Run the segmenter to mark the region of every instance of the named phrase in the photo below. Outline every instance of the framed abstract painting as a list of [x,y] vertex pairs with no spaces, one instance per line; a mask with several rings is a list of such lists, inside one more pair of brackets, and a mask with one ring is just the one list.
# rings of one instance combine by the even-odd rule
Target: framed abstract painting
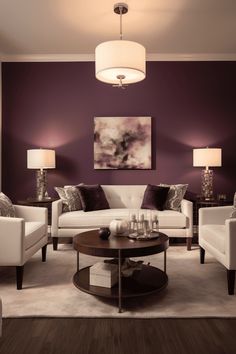
[[94,169],[152,169],[151,163],[152,159],[151,154],[151,117],[139,116],[141,117],[94,117]]

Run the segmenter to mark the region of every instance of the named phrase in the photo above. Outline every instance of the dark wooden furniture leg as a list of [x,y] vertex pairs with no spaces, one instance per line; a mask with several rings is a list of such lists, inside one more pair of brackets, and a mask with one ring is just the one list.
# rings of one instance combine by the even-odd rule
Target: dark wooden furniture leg
[[167,260],[166,253],[166,249],[164,252],[164,271],[166,274],[166,268]]
[[78,273],[80,269],[79,268],[79,251],[77,251],[77,271]]
[[46,262],[46,258],[47,248],[47,243],[46,245],[42,247],[42,262]]
[[118,250],[118,278],[119,294],[119,300],[118,298],[119,306],[119,311],[117,312],[121,313],[122,311],[122,287],[121,270],[121,250]]
[[234,294],[235,280],[235,270],[228,270],[227,268],[227,272],[228,288],[228,293],[229,295],[233,295]]
[[191,249],[192,241],[192,237],[187,237],[187,250],[190,251]]
[[203,264],[204,264],[205,258],[205,251],[201,246],[200,249],[200,263]]
[[16,266],[16,280],[17,290],[21,290],[22,288],[23,278],[24,266]]
[[58,237],[52,237],[53,246],[53,250],[57,250],[58,248]]

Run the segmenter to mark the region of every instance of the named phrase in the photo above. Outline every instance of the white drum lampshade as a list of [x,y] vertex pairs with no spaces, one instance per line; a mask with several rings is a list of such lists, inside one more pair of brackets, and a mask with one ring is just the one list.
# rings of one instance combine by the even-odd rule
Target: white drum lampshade
[[136,42],[123,40],[114,40],[112,41],[104,42],[98,45],[95,50],[96,74],[96,78],[101,81],[106,83],[115,84],[119,84],[120,80],[119,79],[120,77],[124,77],[122,80],[122,84],[129,84],[138,82],[143,80],[146,76],[146,51],[144,47],[140,44]]
[[124,3],[116,3],[114,6],[114,13],[119,15],[120,19],[120,40],[115,40],[104,42],[98,45],[95,50],[95,70],[96,78],[101,81],[109,84],[113,84],[114,87],[124,88],[129,84],[135,83],[143,80],[146,76],[146,51],[143,45],[136,42],[125,40],[123,40],[122,21],[122,15],[127,14],[128,10],[128,5]]
[[196,148],[198,149],[193,149],[193,166],[196,167],[220,167],[222,164],[222,149],[220,148]]
[[32,150],[27,150],[27,168],[30,169],[50,169],[55,168],[55,150],[43,149],[30,149]]

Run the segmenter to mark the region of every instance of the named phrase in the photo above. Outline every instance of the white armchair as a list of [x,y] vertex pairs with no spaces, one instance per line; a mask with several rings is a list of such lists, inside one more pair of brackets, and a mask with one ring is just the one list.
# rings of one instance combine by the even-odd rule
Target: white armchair
[[200,256],[200,261],[203,265],[205,257],[205,251],[209,252],[213,256],[222,264],[226,267],[228,284],[228,294],[233,296],[234,292],[236,262],[236,218],[230,218],[230,214],[232,210],[232,206],[225,206],[221,207],[199,208],[199,234]]
[[0,297],[0,338],[2,335],[2,301]]
[[0,266],[16,266],[16,281],[18,290],[22,289],[24,265],[30,257],[31,257],[42,247],[42,261],[46,262],[46,250],[48,238],[47,231],[47,208],[14,205],[16,214],[16,217],[0,217]]

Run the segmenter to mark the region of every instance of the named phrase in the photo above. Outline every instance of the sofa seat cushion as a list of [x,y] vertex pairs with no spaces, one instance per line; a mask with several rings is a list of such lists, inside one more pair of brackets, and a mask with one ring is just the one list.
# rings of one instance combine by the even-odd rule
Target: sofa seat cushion
[[159,228],[162,229],[166,229],[185,228],[188,226],[187,223],[187,217],[182,213],[178,211],[170,210],[166,210],[162,211],[158,211]]
[[[118,208],[120,209],[107,209],[87,212],[81,211],[83,210],[64,213],[59,216],[59,228],[96,228],[105,227],[109,226],[110,222],[116,218],[121,219],[129,219],[132,214],[137,214],[137,209]],[[154,211],[143,209],[138,210],[139,215],[144,214],[145,218],[149,219],[153,212],[158,215],[159,225],[160,229],[181,228],[185,228],[187,220],[185,215],[179,212],[170,210],[160,211]]]
[[45,234],[45,224],[41,222],[25,222],[25,247],[26,251],[28,249],[37,243]]
[[205,240],[208,243],[213,247],[217,249],[219,252],[224,253],[225,253],[225,242],[226,226],[224,225],[204,225],[202,226],[201,227],[201,239]]

